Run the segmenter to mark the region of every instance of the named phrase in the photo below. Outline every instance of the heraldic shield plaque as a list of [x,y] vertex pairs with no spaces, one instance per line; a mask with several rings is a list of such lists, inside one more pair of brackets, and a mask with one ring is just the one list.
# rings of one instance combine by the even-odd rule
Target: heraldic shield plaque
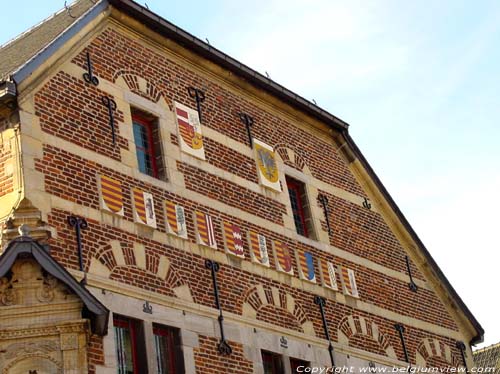
[[182,104],[175,102],[175,112],[177,121],[178,139],[181,150],[195,157],[205,160],[204,146],[203,141],[201,124],[199,120],[198,112]]
[[266,187],[276,191],[281,192],[281,188],[279,178],[279,173],[277,164],[276,155],[272,147],[256,139],[253,139],[254,145],[255,155],[260,184]]

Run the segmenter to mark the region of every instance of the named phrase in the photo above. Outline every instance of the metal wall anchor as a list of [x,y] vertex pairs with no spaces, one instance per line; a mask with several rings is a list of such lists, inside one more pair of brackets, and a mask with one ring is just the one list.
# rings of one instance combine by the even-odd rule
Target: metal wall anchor
[[199,89],[195,88],[191,86],[192,87],[188,87],[188,92],[191,98],[194,98],[196,102],[198,115],[199,115],[199,119],[200,123],[202,123],[202,119],[201,104],[205,99],[205,95],[203,91]]
[[87,65],[87,72],[83,74],[83,77],[86,82],[94,85],[97,86],[99,85],[99,81],[97,77],[93,74],[93,68],[89,52],[86,53]]
[[321,194],[319,194],[318,199],[321,203],[323,207],[323,210],[329,235],[332,235],[332,231],[329,220],[329,213],[328,204],[329,200],[328,199],[325,195]]
[[395,324],[394,326],[397,331],[398,331],[402,346],[405,357],[405,361],[408,363],[410,363],[409,357],[405,341],[404,334],[405,329],[403,325],[401,324]]
[[220,266],[217,262],[206,259],[205,262],[205,267],[211,270],[214,292],[215,302],[216,306],[219,311],[218,322],[219,322],[221,338],[218,345],[218,349],[219,353],[225,355],[229,355],[232,353],[232,349],[228,343],[225,338],[223,320],[224,320],[220,303],[218,286],[216,274],[219,270]]
[[466,370],[466,373],[469,373],[469,370],[467,364],[466,358],[466,354],[465,352],[466,348],[465,344],[461,341],[457,341],[456,344],[456,346],[460,351],[464,366]]
[[335,364],[333,350],[334,350],[331,341],[328,329],[327,321],[325,315],[324,308],[326,304],[326,302],[325,298],[319,296],[315,296],[314,299],[314,303],[319,306],[322,319],[323,326],[326,339],[328,340],[328,349],[332,367],[335,367]]
[[[85,218],[71,215],[67,217],[68,224],[75,229],[76,235],[77,249],[79,264],[79,270],[83,272],[84,271],[82,251],[81,230],[88,229],[88,224]],[[84,284],[86,281],[86,277],[82,281]]]
[[409,258],[408,256],[405,256],[406,263],[407,269],[409,276],[410,280],[409,284],[408,284],[411,291],[416,292],[417,292],[418,288],[412,277],[411,269],[410,265]]
[[251,127],[253,126],[254,121],[252,117],[245,113],[240,113],[239,116],[241,121],[245,124],[247,132],[249,143],[250,148],[253,148],[253,140],[251,131]]
[[372,206],[369,200],[365,197],[364,196],[364,200],[362,204],[365,208],[370,210]]
[[109,122],[112,134],[112,138],[113,144],[116,144],[115,126],[114,119],[114,111],[116,110],[117,106],[116,102],[112,99],[106,96],[102,96],[102,103],[108,108]]

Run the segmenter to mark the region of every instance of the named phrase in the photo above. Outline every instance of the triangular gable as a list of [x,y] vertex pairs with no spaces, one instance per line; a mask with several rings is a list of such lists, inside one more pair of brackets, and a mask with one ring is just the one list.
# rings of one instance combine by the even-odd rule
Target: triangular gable
[[[398,224],[407,235],[412,247],[417,249],[416,254],[421,257],[429,266],[430,270],[427,274],[438,281],[442,288],[439,293],[443,301],[447,299],[451,300],[466,319],[476,334],[471,340],[472,344],[482,341],[484,331],[478,322],[449,282],[428,251],[397,206],[348,133],[348,125],[344,122],[313,104],[210,46],[133,1],[129,0],[102,0],[85,13],[61,34],[46,45],[43,49],[16,71],[15,76],[17,83],[27,77],[44,61],[49,57],[66,41],[78,32],[110,4],[119,10],[146,24],[153,30],[177,42],[184,47],[225,68],[278,98],[295,108],[315,118],[329,126],[340,135],[342,144],[346,143],[348,147],[341,147],[348,155],[348,163],[354,162],[359,169],[360,173],[365,175],[370,184],[371,192],[383,201],[388,206],[389,218]],[[445,298],[443,294],[451,296]]]
[[10,270],[19,257],[31,256],[41,267],[45,271],[63,283],[80,298],[84,305],[83,318],[90,318],[92,332],[102,336],[107,334],[107,330],[109,314],[109,310],[103,305],[86,289],[79,283],[75,279],[66,269],[50,256],[49,249],[42,246],[32,238],[27,236],[22,236],[11,241],[0,258],[0,278],[4,277]]
[[[431,271],[433,278],[437,278],[447,297],[447,301],[451,300],[456,305],[457,309],[461,311],[476,333],[469,342],[472,345],[483,342],[484,336],[484,330],[453,287],[407,220],[387,190],[353,140],[348,132],[342,132],[340,141],[344,142],[349,146],[343,148],[346,157],[350,163],[354,163],[359,162],[358,169],[372,184],[372,192],[378,195],[382,202],[386,204],[390,210],[391,218],[394,218],[408,236],[413,245],[411,245],[419,251],[416,253],[424,258]],[[445,300],[443,296],[438,294],[441,300]]]

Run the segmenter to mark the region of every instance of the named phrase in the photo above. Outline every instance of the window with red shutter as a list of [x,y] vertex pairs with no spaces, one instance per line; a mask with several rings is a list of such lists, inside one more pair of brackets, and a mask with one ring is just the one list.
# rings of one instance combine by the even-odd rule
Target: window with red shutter
[[290,177],[286,176],[286,181],[294,220],[297,233],[303,236],[307,237],[311,237],[312,231],[310,225],[310,219],[309,204],[307,200],[305,187],[304,183]]
[[116,352],[118,372],[120,374],[135,374],[139,373],[139,363],[137,357],[137,321],[119,316],[114,316],[114,328]]
[[139,171],[143,173],[159,179],[165,179],[165,169],[163,161],[162,147],[160,133],[158,126],[158,119],[147,113],[136,109],[132,109],[132,120],[134,141],[135,145]]
[[154,324],[153,329],[155,349],[157,373],[160,374],[170,374],[183,373],[184,369],[182,357],[182,352],[180,348],[179,330],[171,327]]
[[266,351],[262,351],[262,360],[264,368],[264,374],[284,374],[283,364],[283,360],[281,355],[271,352]]

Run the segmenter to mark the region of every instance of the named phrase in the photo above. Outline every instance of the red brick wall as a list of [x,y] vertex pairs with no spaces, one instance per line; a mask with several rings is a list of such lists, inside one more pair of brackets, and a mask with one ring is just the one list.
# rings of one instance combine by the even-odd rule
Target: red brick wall
[[[117,75],[124,71],[136,74],[155,84],[158,90],[170,101],[176,101],[194,108],[194,100],[188,96],[187,87],[192,86],[203,88],[206,93],[206,98],[202,105],[203,125],[218,131],[247,146],[248,140],[246,129],[239,119],[238,113],[244,112],[254,117],[253,136],[269,144],[283,143],[284,138],[291,147],[302,152],[314,176],[318,179],[357,194],[364,195],[363,191],[339,155],[333,143],[327,143],[277,116],[263,110],[253,103],[227,90],[168,58],[152,51],[136,40],[132,40],[112,29],[107,29],[92,42],[88,48],[92,56],[93,65],[97,75],[111,81],[115,80]],[[86,51],[82,51],[73,61],[82,67],[86,66]]]
[[[166,57],[150,50],[144,44],[126,37],[111,29],[107,29],[89,45],[96,75],[113,82],[121,74],[136,93],[156,101],[161,93],[171,105],[172,99],[194,108],[186,88],[192,86],[203,88],[207,98],[202,105],[204,125],[248,147],[246,130],[236,113],[245,112],[254,117],[253,133],[255,137],[269,144],[289,147],[299,153],[315,178],[360,196],[366,195],[338,153],[334,145],[275,115]],[[192,213],[197,210],[213,215],[219,249],[224,248],[220,223],[225,219],[240,226],[244,234],[249,230],[265,234],[271,255],[271,240],[286,242],[290,248],[310,251],[317,260],[321,258],[355,270],[361,300],[403,315],[457,330],[456,325],[441,302],[433,292],[420,288],[416,294],[410,291],[407,283],[295,241],[285,236],[187,199],[162,188],[134,179],[91,160],[91,154],[75,155],[45,143],[42,158],[36,161],[35,168],[44,175],[46,191],[53,195],[91,209],[100,209],[97,175],[102,173],[121,181],[124,194],[124,220],[133,221],[130,191],[134,186],[150,192],[154,198],[158,230],[166,232],[162,203],[166,198],[185,207],[190,242],[195,242]],[[86,270],[93,256],[112,270],[111,279],[164,295],[173,296],[173,288],[183,284],[188,284],[196,303],[214,306],[210,275],[201,257],[146,238],[134,235],[89,219],[89,228],[83,233],[84,259]],[[120,148],[128,149],[128,142],[119,135],[123,124],[123,112],[115,112],[118,144],[112,145],[107,110],[100,101],[104,92],[60,71],[35,95],[35,107],[43,131],[115,160],[120,160]],[[380,215],[329,194],[330,221],[333,229],[330,244],[406,275],[403,248]],[[222,306],[225,311],[241,314],[245,295],[252,286],[261,284],[268,289],[275,287],[282,294],[290,294],[302,308],[301,317],[294,316],[270,306],[260,308],[256,316],[261,320],[300,331],[304,318],[313,322],[317,336],[324,337],[319,309],[313,303],[314,294],[242,270],[240,260],[234,260],[218,272]],[[205,170],[178,161],[176,166],[184,176],[187,189],[281,225],[287,208],[274,199],[218,177]],[[241,355],[241,347],[233,343],[234,355],[222,358],[216,351],[216,339],[200,337],[200,348],[194,353],[199,372],[250,372],[252,366]],[[347,306],[329,298],[326,309],[332,340],[337,341],[337,329],[345,317],[351,315],[363,316],[377,324],[402,360],[403,355],[393,321],[387,318],[358,311],[354,299]],[[205,139],[207,162],[253,183],[257,182],[254,160],[210,139]],[[74,231],[66,224],[68,214],[80,214],[53,209],[49,216],[49,224],[57,229],[58,237],[51,240],[53,256],[67,267],[78,268]],[[135,266],[132,251],[134,241],[146,246],[148,272]],[[160,255],[166,255],[171,262],[171,274],[164,281],[153,275]],[[117,267],[109,246],[110,240],[119,240],[124,250],[127,266]],[[407,328],[409,350],[413,353],[423,337],[434,337],[429,332]],[[382,353],[380,345],[354,335],[349,344],[376,353]],[[140,92],[134,74],[140,75],[150,82],[148,95]],[[95,341],[91,347],[97,351],[90,358],[91,363],[99,361],[99,344]],[[85,50],[72,60],[83,68],[85,64]],[[422,274],[411,264],[414,276],[423,280]],[[249,249],[244,239],[245,261],[249,261]],[[454,347],[449,338],[435,337]],[[297,263],[294,255],[292,262],[297,277]],[[321,278],[316,261],[316,279]],[[176,145],[175,134],[169,134]],[[272,254],[271,267],[275,266]]]
[[89,366],[89,374],[93,374],[96,372],[95,367],[97,365],[105,365],[104,359],[103,342],[102,337],[95,335],[91,335],[87,351]]
[[218,339],[204,336],[199,336],[199,347],[194,349],[194,353],[196,369],[196,373],[202,374],[239,373],[253,373],[253,363],[248,360],[244,357],[242,345],[234,342],[229,342],[232,349],[231,355],[223,356],[217,353],[217,349]]
[[[269,253],[271,254],[271,239],[287,243],[290,249],[294,249],[310,251],[318,259],[324,259],[352,269],[356,272],[356,277],[361,299],[392,311],[455,329],[456,325],[447,313],[443,305],[433,292],[420,288],[417,294],[409,290],[408,283],[392,278],[336,256],[330,255],[313,247],[292,241],[288,238],[232,216],[223,214],[209,207],[194,203],[170,192],[133,179],[127,176],[105,168],[100,165],[51,146],[45,146],[44,158],[36,163],[36,168],[46,174],[46,188],[49,193],[99,210],[97,174],[102,173],[121,181],[124,189],[124,218],[133,222],[131,197],[127,192],[136,186],[153,194],[157,218],[158,230],[166,232],[161,203],[166,199],[179,203],[185,207],[189,236],[189,240],[196,242],[192,213],[196,209],[213,216],[216,230],[216,238],[220,249],[223,249],[223,236],[220,224],[224,219],[239,225],[245,235],[248,230],[257,231],[265,235],[268,241]],[[61,172],[48,166],[55,162],[61,163],[65,160]],[[246,259],[251,259],[247,241],[243,240]],[[68,253],[63,256],[73,260],[72,264],[76,267],[77,260],[74,254]],[[405,259],[401,259],[398,270],[402,272],[406,271]],[[73,243],[73,231],[68,229],[68,244]],[[292,261],[296,277],[298,269],[294,255]],[[60,230],[65,231],[65,216],[60,218],[62,225]],[[316,262],[316,276],[319,282],[319,263]],[[107,240],[96,241],[92,238],[92,242],[107,245]],[[270,255],[271,267],[275,267],[273,255]],[[379,252],[378,259],[385,255]],[[229,182],[219,182],[232,186]],[[369,215],[379,215],[369,211]],[[53,222],[58,228],[61,224]],[[199,188],[198,193],[204,193]],[[419,302],[415,303],[416,296]]]
[[254,183],[258,183],[258,180],[255,160],[241,154],[222,144],[211,139],[205,138],[204,141],[205,155],[208,163]]
[[[88,220],[89,228],[83,233],[84,261],[87,270],[91,257],[100,257],[105,265],[112,269],[111,279],[173,297],[172,288],[182,284],[188,284],[195,302],[212,307],[214,306],[213,291],[209,272],[204,266],[204,259],[199,256],[179,250],[168,245],[130,234],[92,220]],[[324,337],[320,313],[318,308],[313,302],[314,294],[253,274],[240,270],[235,266],[225,265],[217,272],[222,309],[237,314],[242,314],[242,305],[248,292],[254,285],[262,284],[267,291],[274,286],[281,295],[290,294],[295,300],[299,312],[295,313],[295,321],[287,327],[297,331],[302,331],[300,325],[306,321],[312,321],[317,336]],[[105,255],[110,240],[119,240],[122,244],[122,248],[132,248],[134,241],[143,244],[150,259],[146,262],[154,264],[161,254],[167,256],[171,262],[170,268],[176,270],[176,277],[166,282],[136,267],[133,259],[125,259],[132,266],[113,268],[115,264],[110,254]],[[394,326],[395,322],[389,319],[357,310],[328,298],[325,310],[330,329],[330,333],[334,342],[338,339],[336,330],[341,324],[343,318],[350,315],[361,316],[376,323],[382,333],[387,335],[391,345],[395,348],[401,358],[405,357],[399,349],[399,338]],[[49,224],[57,229],[59,236],[58,240],[51,240],[52,254],[63,265],[74,268],[78,266],[74,236],[74,230],[64,222],[69,213],[55,209],[49,218]],[[269,323],[285,327],[285,321],[292,321],[294,317],[282,309],[267,306],[258,310],[257,318]],[[423,338],[435,336],[426,331],[407,328],[407,339],[408,349],[414,352]],[[373,348],[373,343],[365,338],[353,339],[350,345],[376,353],[381,347]],[[449,339],[436,336],[440,340],[452,343]],[[361,345],[365,339],[368,343]],[[140,277],[140,282],[135,278]]]
[[120,125],[123,121],[123,115],[118,109],[114,113],[117,145],[113,145],[112,136],[107,107],[102,102],[102,96],[110,96],[92,85],[87,84],[81,79],[77,79],[61,71],[54,77],[35,95],[35,113],[40,119],[40,124],[43,131],[69,141],[75,144],[120,161],[120,148],[128,149],[128,143],[124,138],[119,136],[120,130]]
[[230,206],[236,207],[272,222],[284,225],[283,224],[282,214],[286,213],[286,207],[272,199],[259,194],[197,168],[183,163],[178,162],[178,170],[184,173],[186,188],[222,202]]
[[[330,244],[346,251],[350,252],[391,269],[402,272],[407,272],[405,257],[406,253],[397,239],[386,223],[381,215],[373,211],[337,197],[322,191],[320,193],[328,197],[329,220],[333,233],[330,237]],[[410,260],[411,271],[414,278],[424,279],[414,264]],[[323,223],[323,229],[327,231],[326,220]]]

